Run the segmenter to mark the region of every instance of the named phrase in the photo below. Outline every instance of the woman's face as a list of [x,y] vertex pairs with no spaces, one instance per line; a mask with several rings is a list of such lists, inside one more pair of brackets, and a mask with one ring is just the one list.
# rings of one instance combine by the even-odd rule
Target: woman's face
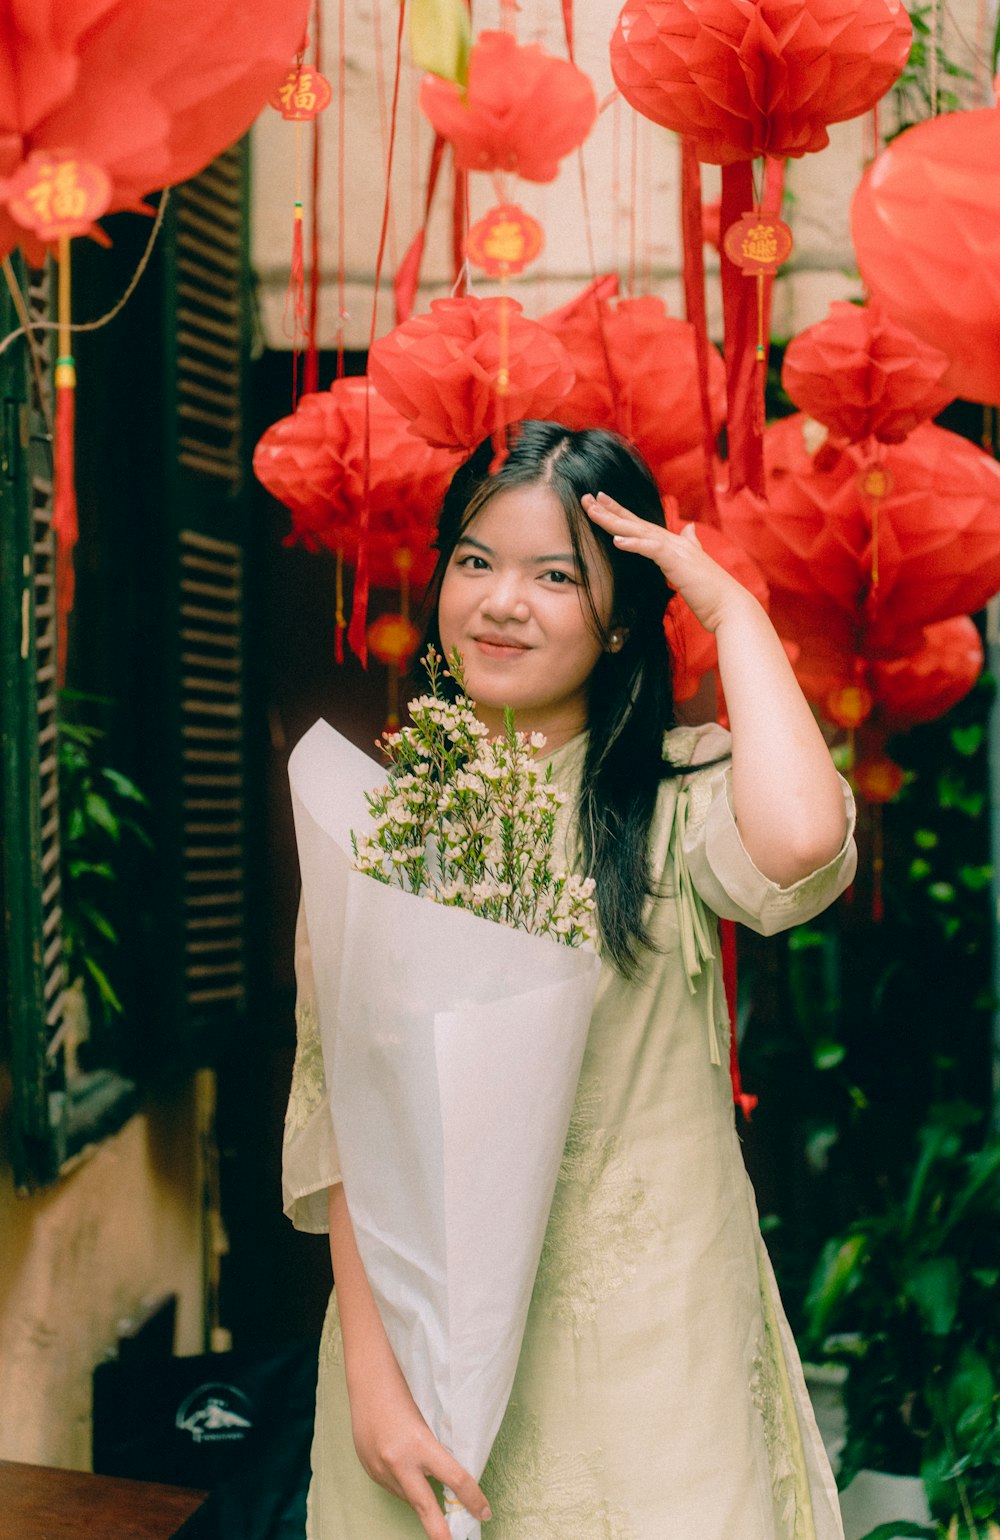
[[[545,733],[551,750],[587,726],[587,680],[604,649],[594,623],[562,506],[549,485],[510,488],[493,496],[473,519],[456,546],[444,574],[438,608],[440,636],[446,656],[456,647],[463,659],[467,688],[482,720],[493,732],[501,731],[504,706],[513,707],[519,731]],[[610,568],[593,535],[587,532],[585,549],[590,587],[596,611],[605,629],[610,625],[614,595]]]

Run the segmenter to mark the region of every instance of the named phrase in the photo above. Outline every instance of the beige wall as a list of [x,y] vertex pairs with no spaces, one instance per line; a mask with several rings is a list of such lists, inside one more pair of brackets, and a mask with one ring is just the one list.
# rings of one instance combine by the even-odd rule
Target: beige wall
[[[661,295],[674,315],[682,314],[678,138],[610,100],[614,91],[608,46],[623,0],[578,0],[574,8],[577,63],[590,75],[604,109],[583,149],[590,217],[585,216],[577,156],[566,157],[556,182],[540,186],[509,178],[508,194],[542,222],[547,240],[542,255],[510,288],[530,316],[562,304],[597,272],[619,271],[625,291],[634,235],[638,288]],[[373,280],[385,186],[387,127],[398,9],[397,0],[353,0],[346,11],[344,172],[345,346],[367,348],[372,314]],[[789,218],[796,246],[776,286],[772,334],[781,340],[825,316],[830,301],[860,294],[849,228],[849,203],[863,166],[862,122],[857,120],[831,128],[829,148],[789,165]],[[269,347],[288,348],[287,301],[295,174],[295,127],[267,108],[253,130],[252,259],[258,279],[263,334]],[[391,277],[419,224],[432,131],[415,103],[419,80],[404,51],[386,258],[380,294],[377,333],[384,334],[393,324]],[[338,116],[335,104],[322,115],[323,179],[321,200],[322,272],[319,336],[321,346],[334,346],[337,338]],[[947,54],[977,78],[960,86],[969,106],[986,99],[984,11],[978,0],[953,0],[940,17]],[[429,231],[417,311],[451,288],[448,176],[442,175]],[[519,0],[517,38],[565,57],[561,9],[556,0]],[[337,3],[322,0],[327,73],[337,83]],[[491,176],[471,176],[472,215],[478,218],[497,198]],[[497,27],[500,0],[473,0],[474,31]],[[721,336],[721,307],[715,283],[708,284],[712,334]],[[705,197],[715,196],[718,170],[705,167]],[[473,276],[473,291],[481,297],[496,291],[481,276]]]
[[[135,1315],[144,1300],[175,1290],[179,1296],[177,1352],[194,1353],[203,1347],[201,1173],[199,1096],[195,1081],[138,1115],[49,1191],[29,1198],[17,1197],[0,1134],[0,1458],[80,1469],[90,1468],[91,1369],[115,1346],[118,1321]],[[0,1093],[0,1112],[9,1099]]]

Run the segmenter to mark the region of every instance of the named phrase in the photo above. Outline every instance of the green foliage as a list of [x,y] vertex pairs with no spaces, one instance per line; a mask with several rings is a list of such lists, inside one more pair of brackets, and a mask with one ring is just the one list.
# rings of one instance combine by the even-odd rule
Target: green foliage
[[[934,7],[930,4],[911,6],[910,15],[913,28],[913,40],[908,62],[894,86],[892,93],[898,119],[897,133],[936,114],[957,111],[964,105],[961,96],[955,87],[974,78],[970,72],[950,58],[941,41],[941,22],[940,11],[938,37],[934,38]],[[936,57],[937,78],[936,101],[932,84],[932,65]]]
[[[122,1011],[113,961],[119,938],[112,914],[111,890],[117,879],[117,855],[124,840],[135,839],[147,847],[151,844],[141,820],[141,811],[148,805],[142,792],[125,774],[100,763],[103,730],[67,720],[64,709],[58,728],[59,783],[62,868],[62,943],[69,981],[82,977],[92,1020],[105,1023]],[[66,691],[61,698],[61,706],[74,702],[101,704],[96,698]]]
[[845,1395],[849,1426],[840,1479],[845,1484],[863,1467],[923,1476],[933,1514],[946,1524],[956,1512],[968,1526],[1000,1518],[1000,1388],[996,1376],[1000,1355],[1000,1138],[981,1138],[982,1116],[976,1107],[960,1102],[938,1107],[919,1132],[917,1157],[906,1187],[825,1243],[806,1298],[807,1350],[850,1365]]

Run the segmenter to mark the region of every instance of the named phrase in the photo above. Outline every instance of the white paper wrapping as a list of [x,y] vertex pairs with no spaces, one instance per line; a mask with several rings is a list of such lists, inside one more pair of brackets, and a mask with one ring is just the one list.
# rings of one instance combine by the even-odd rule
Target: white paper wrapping
[[[303,737],[290,758],[289,773],[326,1075],[348,1206],[361,1256],[389,1339],[414,1398],[437,1438],[479,1479],[509,1398],[579,1074],[600,966],[597,956],[393,889],[351,869],[350,829],[365,830],[369,816],[363,795],[385,781],[384,770],[321,720]],[[446,1511],[452,1540],[479,1540],[479,1525],[449,1501]]]

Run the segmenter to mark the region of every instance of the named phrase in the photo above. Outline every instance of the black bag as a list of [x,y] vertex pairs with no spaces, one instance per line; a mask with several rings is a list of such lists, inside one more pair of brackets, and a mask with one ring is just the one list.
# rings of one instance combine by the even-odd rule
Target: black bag
[[318,1343],[310,1342],[268,1352],[248,1351],[101,1364],[94,1372],[93,1463],[94,1472],[209,1490],[210,1498],[177,1533],[187,1540],[302,1540],[315,1403]]

